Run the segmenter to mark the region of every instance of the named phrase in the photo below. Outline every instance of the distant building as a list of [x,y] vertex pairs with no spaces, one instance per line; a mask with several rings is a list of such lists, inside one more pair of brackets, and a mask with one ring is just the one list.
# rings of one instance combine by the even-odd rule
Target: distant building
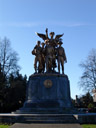
[[96,102],[96,89],[95,89],[92,91],[93,95],[93,102]]

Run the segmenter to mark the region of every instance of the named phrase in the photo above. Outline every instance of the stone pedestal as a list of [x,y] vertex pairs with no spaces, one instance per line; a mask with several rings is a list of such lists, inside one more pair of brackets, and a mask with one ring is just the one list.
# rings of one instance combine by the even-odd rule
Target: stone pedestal
[[49,112],[58,113],[62,113],[63,110],[69,110],[72,106],[70,95],[70,86],[69,81],[67,75],[53,74],[35,74],[30,76],[29,81],[27,87],[27,93],[26,100],[23,107],[17,112],[22,113],[51,113]]

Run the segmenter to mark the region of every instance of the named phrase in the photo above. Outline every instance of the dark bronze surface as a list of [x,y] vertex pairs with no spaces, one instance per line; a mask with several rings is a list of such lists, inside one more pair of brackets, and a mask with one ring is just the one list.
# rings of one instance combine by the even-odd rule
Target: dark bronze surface
[[[45,41],[42,44],[41,43],[40,41],[37,41],[37,45],[34,48],[32,52],[33,55],[35,55],[35,59],[34,64],[35,73],[53,72],[55,72],[55,69],[57,66],[58,63],[58,71],[60,74],[60,65],[61,63],[62,70],[62,74],[64,74],[64,62],[67,62],[65,51],[63,47],[61,45],[63,44],[62,39],[61,37],[65,34],[56,35],[54,39],[55,32],[54,34],[54,32],[50,32],[50,39],[48,36],[48,29],[45,30],[46,34],[36,33],[39,37],[43,39]],[[43,45],[41,47],[40,44]],[[56,62],[57,59],[57,64]]]

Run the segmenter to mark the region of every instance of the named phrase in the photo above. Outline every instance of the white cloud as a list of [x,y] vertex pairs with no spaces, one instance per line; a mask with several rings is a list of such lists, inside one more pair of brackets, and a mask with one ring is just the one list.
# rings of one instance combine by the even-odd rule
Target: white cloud
[[37,23],[33,22],[12,22],[8,23],[3,23],[1,24],[0,22],[0,26],[11,27],[33,27],[39,25]]
[[16,22],[4,23],[0,23],[0,27],[33,27],[46,25],[49,26],[47,25],[56,26],[69,27],[74,27],[87,26],[91,26],[96,25],[96,24],[80,23],[78,22],[70,22],[56,21],[42,21],[38,22]]

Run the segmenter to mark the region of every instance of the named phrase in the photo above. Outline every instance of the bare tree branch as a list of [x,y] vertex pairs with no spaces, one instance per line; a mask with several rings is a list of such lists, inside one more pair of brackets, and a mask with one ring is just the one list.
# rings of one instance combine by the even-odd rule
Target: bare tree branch
[[20,67],[18,65],[18,54],[12,49],[10,45],[10,42],[5,36],[4,40],[0,40],[0,62],[2,67],[2,71],[5,75],[6,73],[6,77],[10,72],[15,72],[15,71],[20,69]]
[[86,91],[90,91],[90,92],[94,89],[96,89],[96,49],[92,49],[92,50],[89,54],[86,60],[85,61],[80,63],[80,66],[83,70],[83,72],[79,82],[79,86],[84,90]]

